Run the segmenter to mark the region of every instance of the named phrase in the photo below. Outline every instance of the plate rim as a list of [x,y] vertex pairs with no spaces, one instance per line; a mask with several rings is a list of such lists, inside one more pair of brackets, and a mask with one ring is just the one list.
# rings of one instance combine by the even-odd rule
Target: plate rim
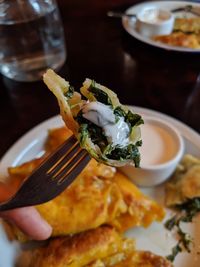
[[[43,137],[44,138],[46,137],[48,133],[48,129],[51,129],[51,123],[53,128],[58,127],[64,126],[64,122],[62,120],[61,116],[58,114],[45,120],[39,123],[33,127],[29,130],[13,143],[10,147],[4,154],[1,158],[0,161],[0,179],[5,177],[7,173],[7,167],[11,166],[15,166],[18,164],[16,164],[20,159],[26,152],[28,150],[38,142],[39,138]],[[23,152],[18,155],[19,152],[23,146],[23,142],[27,144],[26,148],[23,149]],[[10,155],[13,155],[13,158],[16,157],[12,164],[11,165],[7,164],[13,160],[10,160]],[[42,130],[45,129],[45,131]],[[39,137],[38,135],[39,132]]]
[[[146,37],[144,37],[134,29],[131,30],[129,26],[127,26],[130,20],[129,18],[123,17],[122,18],[122,25],[126,32],[128,33],[133,37],[142,42],[153,47],[169,51],[181,52],[182,53],[192,53],[196,54],[200,53],[200,49],[185,48],[185,47],[172,46],[153,41]],[[178,5],[182,4],[184,2],[189,5],[190,4],[191,6],[191,3],[196,6],[200,7],[200,3],[195,1],[185,1],[187,0],[179,1],[172,1],[174,0],[163,1],[159,0],[161,1],[146,1],[130,6],[127,10],[126,8],[125,13],[130,14],[135,9],[143,6],[147,4],[157,4],[155,3],[165,4],[170,3],[168,4]],[[135,24],[135,23],[136,22],[132,21],[134,27]]]

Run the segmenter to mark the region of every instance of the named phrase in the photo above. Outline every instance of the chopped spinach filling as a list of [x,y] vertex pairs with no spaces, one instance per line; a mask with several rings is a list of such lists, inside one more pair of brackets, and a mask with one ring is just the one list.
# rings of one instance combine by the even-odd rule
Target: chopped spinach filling
[[117,146],[113,147],[112,145],[109,145],[104,152],[104,154],[107,158],[115,160],[123,161],[124,160],[133,160],[135,164],[135,167],[139,167],[140,159],[140,154],[138,148],[141,144],[141,142],[136,142],[136,144],[130,144],[124,147]]
[[178,253],[182,252],[182,249],[179,243],[172,248],[172,253],[166,257],[169,261],[173,262],[178,254]]
[[139,125],[144,123],[144,122],[140,115],[137,114],[133,114],[130,110],[126,113],[122,108],[122,107],[119,106],[114,109],[114,113],[116,118],[116,122],[121,118],[119,117],[124,117],[124,120],[129,126],[131,128],[135,126],[139,126]]
[[95,81],[93,80],[89,88],[89,92],[91,92],[93,94],[97,101],[98,101],[106,105],[108,105],[112,106],[112,103],[110,98],[107,93],[97,87]]
[[[136,167],[138,167],[140,162],[140,154],[138,148],[142,143],[142,141],[139,141],[134,144],[129,144],[123,147],[119,145],[114,146],[114,145],[109,143],[106,136],[105,136],[102,128],[96,125],[90,121],[83,117],[82,111],[80,111],[75,119],[80,125],[79,131],[81,138],[80,142],[83,147],[84,143],[88,136],[94,144],[98,145],[101,150],[102,154],[102,160],[106,161],[108,159],[116,160],[121,161],[126,160],[130,160],[134,161]],[[143,123],[141,116],[137,114],[134,114],[130,111],[126,112],[120,105],[113,110],[115,117],[115,124],[123,117],[125,122],[127,123],[130,129],[130,134],[133,127],[139,125]],[[108,105],[113,108],[112,102],[110,98],[106,92],[97,87],[95,81],[92,82],[88,90],[92,93],[96,100],[101,103]]]
[[125,121],[131,125],[131,127],[137,126],[144,123],[144,122],[140,115],[136,114],[134,114],[129,110],[125,117]]
[[100,148],[102,151],[108,144],[108,142],[106,137],[103,133],[102,128],[101,128],[83,117],[82,115],[82,111],[80,111],[77,116],[76,119],[80,126],[79,131],[81,135],[81,144],[84,144],[85,138],[87,136],[89,136],[94,144],[97,144]]
[[115,108],[113,112],[114,112],[116,119],[121,118],[119,117],[124,117],[125,119],[126,115],[126,112],[119,106]]
[[[136,114],[133,114],[130,110],[126,113],[122,108],[121,106],[117,106],[113,111],[115,115],[117,121],[121,118],[119,117],[124,117],[125,122],[127,122],[131,127],[140,125],[140,124],[144,123],[144,122],[140,115]],[[110,98],[106,92],[97,87],[95,81],[93,80],[90,86],[89,91],[93,94],[97,101],[98,101],[106,105],[108,105],[112,106],[112,102]]]
[[103,159],[107,158],[108,159],[123,161],[124,160],[133,160],[135,164],[136,167],[138,167],[140,162],[140,154],[138,148],[138,147],[142,145],[142,141],[135,142],[137,143],[135,144],[130,144],[124,147],[118,146],[120,145],[114,146],[111,144],[109,144],[107,139],[103,132],[101,127],[98,126],[86,119],[82,116],[82,111],[80,111],[77,116],[76,119],[80,126],[79,130],[81,137],[80,143],[83,145],[86,139],[86,137],[90,137],[93,143],[99,146],[101,150],[103,155]]
[[69,90],[63,94],[65,95],[64,96],[69,99],[72,98],[72,97],[74,93],[74,87],[73,86],[69,86]]

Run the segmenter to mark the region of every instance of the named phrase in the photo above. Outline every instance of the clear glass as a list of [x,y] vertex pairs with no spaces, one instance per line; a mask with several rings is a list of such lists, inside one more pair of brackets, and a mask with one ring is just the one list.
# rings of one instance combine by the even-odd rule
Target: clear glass
[[49,68],[57,70],[64,64],[66,57],[65,43],[63,29],[57,4],[55,0],[0,0],[0,72],[7,77],[19,81],[32,81],[41,79],[43,73]]

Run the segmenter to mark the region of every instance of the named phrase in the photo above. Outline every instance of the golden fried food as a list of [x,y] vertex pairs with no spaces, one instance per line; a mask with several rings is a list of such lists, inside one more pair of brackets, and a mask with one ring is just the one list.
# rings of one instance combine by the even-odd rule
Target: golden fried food
[[163,257],[156,255],[155,254],[148,251],[130,251],[132,252],[124,253],[120,253],[113,255],[110,257],[100,260],[98,260],[95,262],[86,266],[87,267],[138,267],[173,267],[172,263],[167,260]]
[[32,267],[40,266],[41,267],[79,267],[87,265],[95,260],[104,258],[118,252],[134,249],[134,240],[126,240],[121,237],[112,227],[106,226],[101,226],[101,227],[91,230],[72,236],[62,237],[51,240],[47,246],[42,248],[37,249],[31,252],[30,258],[31,258],[29,266]]
[[[42,248],[39,248],[29,253],[29,262],[25,267],[83,267],[81,266],[90,267],[107,267],[112,266],[119,267],[123,266],[138,267],[172,267],[172,264],[168,262],[165,258],[160,257],[149,252],[139,251],[135,251],[134,241],[131,239],[124,238],[111,227],[107,226],[101,226],[101,227],[72,236],[57,238],[51,240],[47,246]],[[21,262],[24,259],[22,253]]]
[[66,127],[59,127],[61,128],[50,129],[48,132],[48,138],[45,144],[45,149],[48,153],[49,152],[53,151],[65,141],[72,135],[72,132]]
[[180,31],[184,33],[196,33],[196,34],[200,33],[200,18],[198,17],[195,17],[191,18],[176,18],[175,20],[174,27],[174,31]]
[[183,47],[189,48],[198,49],[200,48],[199,36],[194,34],[189,34],[182,32],[173,32],[173,33],[169,35],[165,35],[155,36],[153,38],[154,41],[156,41],[167,44],[168,45]]
[[65,127],[59,127],[61,128],[50,129],[48,132],[48,137],[44,147],[45,151],[44,155],[42,157],[33,159],[18,166],[14,167],[10,167],[8,168],[8,172],[9,176],[7,180],[8,186],[10,183],[10,188],[15,190],[13,191],[17,190],[21,183],[27,176],[31,174],[31,173],[35,168],[39,166],[48,154],[53,151],[72,135],[71,131]]
[[168,45],[182,47],[196,49],[200,49],[200,19],[199,17],[196,17],[192,18],[176,18],[175,20],[173,32],[171,34],[167,35],[154,36],[152,39],[155,41],[167,44]]
[[15,181],[13,180],[17,181],[17,180],[21,182],[39,165],[44,159],[44,157],[40,157],[42,158],[37,158],[24,163],[18,166],[14,167],[9,167],[8,169],[9,177],[12,183]]
[[115,182],[118,186],[123,196],[123,199],[126,204],[127,210],[126,212],[118,216],[115,221],[113,225],[118,225],[118,230],[123,231],[135,226],[140,226],[147,227],[154,221],[160,221],[164,218],[165,212],[163,208],[157,203],[145,195],[125,176],[118,171],[113,177]]
[[[154,201],[143,195],[136,186],[133,185],[125,176],[120,173],[115,173],[115,168],[114,168],[97,163],[95,160],[91,160],[89,164],[70,186],[61,195],[50,201],[36,207],[42,216],[53,228],[53,236],[57,236],[78,233],[90,229],[95,228],[103,224],[108,224],[114,226],[121,231],[134,226],[147,226],[155,220],[160,221],[164,218],[164,209]],[[23,239],[22,233],[15,227],[15,233],[19,239]]]
[[166,187],[166,205],[168,206],[172,206],[186,202],[189,198],[190,199],[197,197],[200,197],[200,159],[188,154],[186,155],[185,155],[180,163],[177,168],[174,174],[167,184]]

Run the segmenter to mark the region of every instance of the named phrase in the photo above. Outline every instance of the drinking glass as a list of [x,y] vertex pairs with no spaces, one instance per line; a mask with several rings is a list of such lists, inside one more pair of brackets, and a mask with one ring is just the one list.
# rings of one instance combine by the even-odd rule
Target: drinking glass
[[55,0],[0,0],[0,72],[5,76],[18,81],[32,81],[41,79],[43,73],[49,68],[57,70],[64,64],[66,57],[65,43],[63,29],[57,4]]

